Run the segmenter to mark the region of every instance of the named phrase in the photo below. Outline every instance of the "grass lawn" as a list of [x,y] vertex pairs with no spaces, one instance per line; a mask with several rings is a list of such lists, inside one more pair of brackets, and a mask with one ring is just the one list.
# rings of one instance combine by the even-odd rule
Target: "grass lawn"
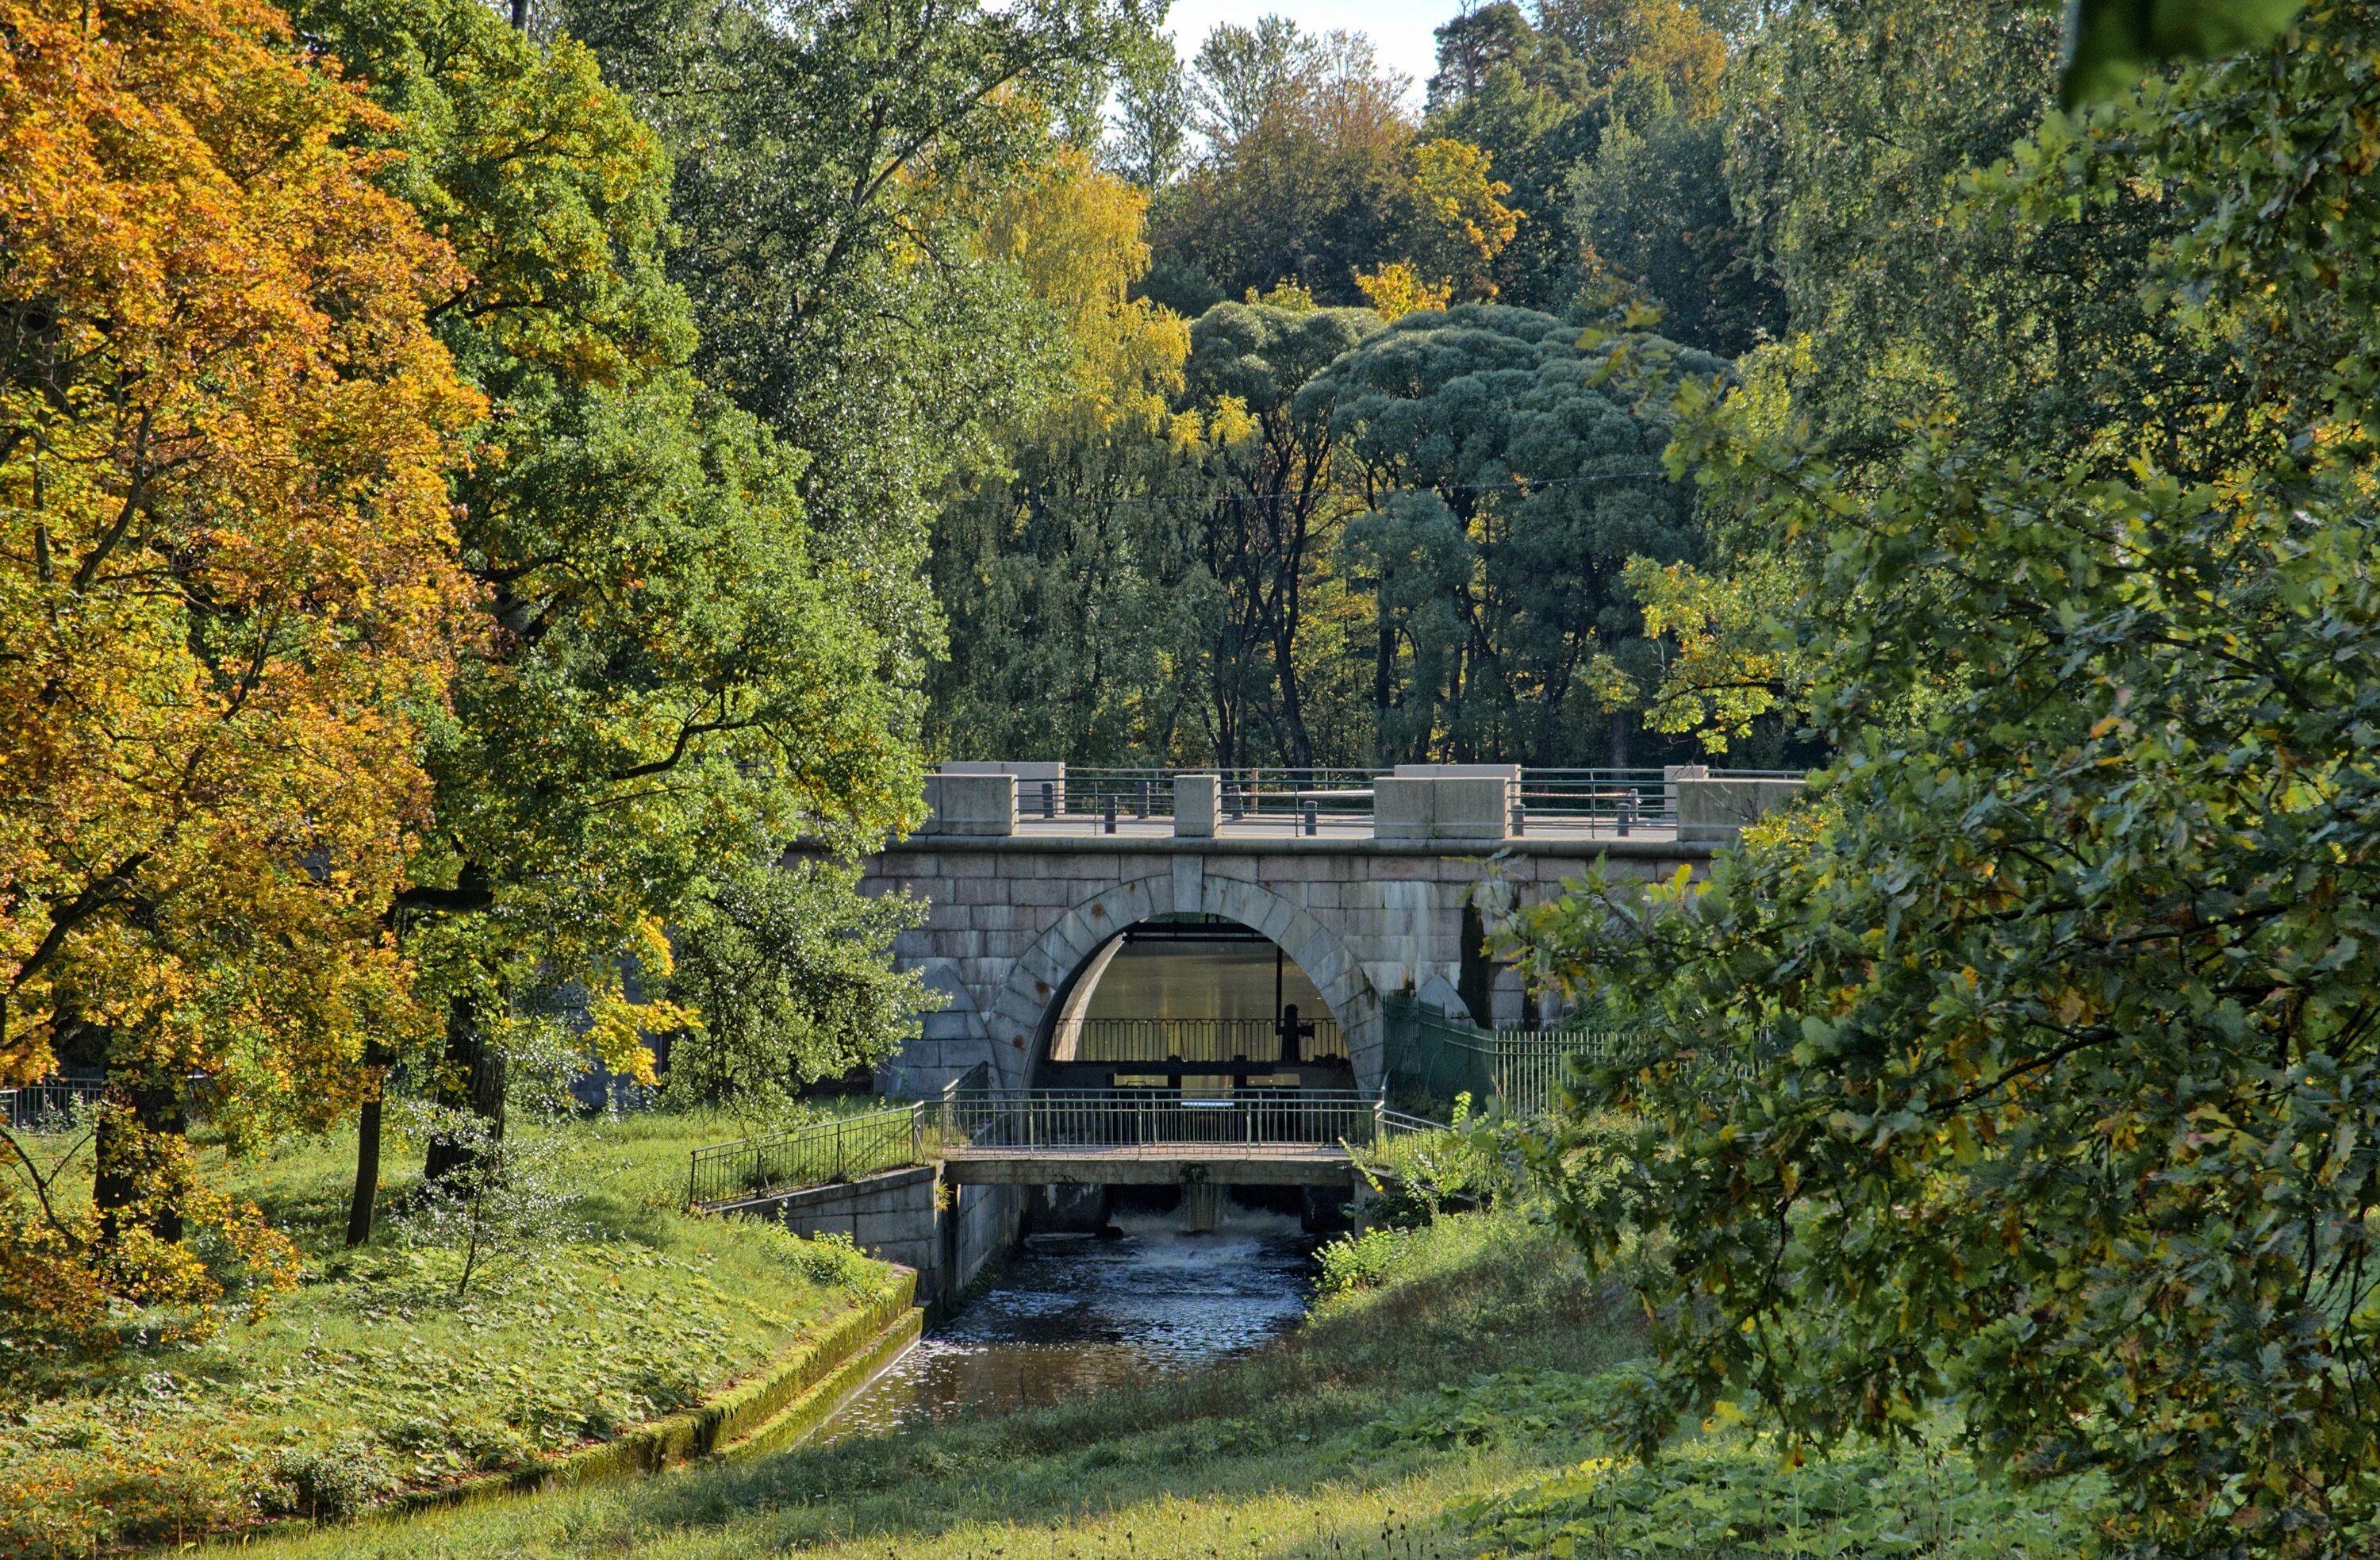
[[1339,1265],[1361,1285],[1322,1301],[1309,1325],[1266,1352],[1137,1392],[613,1484],[266,1541],[254,1552],[273,1558],[634,1555],[667,1560],[798,1553],[831,1560],[1079,1560],[1093,1556],[1447,1560],[1488,1554],[2065,1556],[2082,1548],[2082,1527],[2056,1492],[2015,1495],[1984,1485],[1956,1458],[1894,1461],[1858,1454],[1786,1473],[1760,1438],[1735,1430],[1689,1437],[1650,1470],[1602,1462],[1589,1423],[1638,1343],[1621,1310],[1550,1237],[1514,1219],[1461,1215],[1408,1237],[1373,1237],[1358,1260]]
[[286,1144],[256,1160],[225,1164],[218,1150],[207,1155],[232,1188],[257,1200],[307,1251],[306,1282],[258,1324],[234,1323],[202,1345],[134,1344],[111,1357],[22,1368],[0,1379],[0,1555],[39,1557],[187,1538],[291,1510],[367,1505],[599,1440],[698,1401],[778,1356],[881,1273],[878,1265],[794,1239],[771,1225],[691,1217],[683,1212],[686,1150],[741,1134],[730,1118],[655,1114],[525,1129],[554,1133],[570,1196],[549,1244],[498,1260],[456,1299],[456,1254],[381,1237],[355,1253],[342,1250],[352,1139]]

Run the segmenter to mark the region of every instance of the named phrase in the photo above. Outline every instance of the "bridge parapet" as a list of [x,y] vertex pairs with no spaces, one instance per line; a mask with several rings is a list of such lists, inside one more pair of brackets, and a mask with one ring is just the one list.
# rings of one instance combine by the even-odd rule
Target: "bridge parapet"
[[951,763],[929,779],[926,837],[996,837],[1050,833],[1187,838],[1292,837],[1479,843],[1531,836],[1670,839],[1713,844],[1797,793],[1803,777],[1787,772],[1710,771],[1701,765],[1649,769],[1530,769],[1516,765],[1402,764],[1389,771],[1346,769],[1071,770],[1063,763]]

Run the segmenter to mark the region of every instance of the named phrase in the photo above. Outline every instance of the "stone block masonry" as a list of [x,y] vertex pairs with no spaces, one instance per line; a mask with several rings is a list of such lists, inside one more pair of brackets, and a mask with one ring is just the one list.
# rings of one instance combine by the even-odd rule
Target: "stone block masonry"
[[1015,1244],[1026,1197],[1014,1186],[944,1186],[939,1165],[926,1165],[758,1199],[725,1211],[772,1219],[804,1238],[826,1234],[846,1237],[868,1255],[914,1269],[917,1274],[917,1303],[935,1315],[965,1287],[988,1262]]
[[[1347,1039],[1359,1087],[1377,1089],[1382,1070],[1380,998],[1461,979],[1465,899],[1489,884],[1500,905],[1540,904],[1600,859],[1617,878],[1651,879],[1706,862],[1713,844],[1609,838],[1244,838],[1176,835],[1023,835],[958,838],[945,835],[892,847],[870,860],[862,885],[869,893],[908,891],[929,902],[928,921],[895,943],[896,956],[951,1000],[879,1077],[884,1091],[913,1096],[937,1090],[982,1064],[996,1086],[1026,1088],[1059,1026],[1064,1003],[1095,960],[1126,928],[1159,915],[1218,916],[1261,931],[1317,982]],[[1495,828],[1500,775],[1413,775],[1405,783],[1430,787],[1429,816],[1435,828],[1441,790],[1479,805],[1453,810],[1450,825]]]

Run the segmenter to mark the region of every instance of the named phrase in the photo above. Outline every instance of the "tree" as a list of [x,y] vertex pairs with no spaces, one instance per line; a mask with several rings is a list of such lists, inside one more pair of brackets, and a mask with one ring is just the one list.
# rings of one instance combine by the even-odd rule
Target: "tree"
[[1378,68],[1368,42],[1351,34],[1307,35],[1280,18],[1249,33],[1220,26],[1201,51],[1193,81],[1204,107],[1208,152],[1155,207],[1153,241],[1161,262],[1177,275],[1200,274],[1225,299],[1292,282],[1330,305],[1359,302],[1354,274],[1398,257],[1393,243],[1410,178],[1407,164],[1412,129],[1402,104],[1404,81]]
[[[1888,451],[1899,444],[1895,429],[1923,421],[1958,394],[2006,377],[2015,363],[1994,320],[2028,308],[2036,277],[2057,286],[2056,264],[2024,265],[2008,232],[1953,218],[1965,174],[2002,159],[2036,123],[2052,89],[2055,19],[2038,7],[1998,0],[1983,7],[1817,6],[1793,7],[1768,24],[1729,84],[1729,187],[1789,303],[1791,331],[1811,338],[1801,386],[1804,404],[1844,435]],[[2116,286],[2064,288],[2062,299],[2100,306],[2118,296]],[[2071,334],[2051,328],[2039,336],[2037,362],[2054,378],[2051,358]],[[2036,430],[2050,438],[2071,408],[2063,408]],[[2055,258],[2104,265],[2081,254]]]
[[1170,762],[1187,697],[1178,670],[1196,654],[1212,596],[1181,526],[1179,486],[1194,469],[1198,418],[1174,413],[1189,337],[1184,322],[1158,305],[1127,295],[1149,264],[1141,227],[1148,197],[1060,144],[1033,181],[1010,191],[992,213],[980,243],[989,261],[1014,267],[1074,360],[1056,388],[1006,430],[1004,464],[958,487],[936,520],[932,558],[936,597],[948,617],[951,650],[931,674],[929,739],[939,751],[1105,762]]
[[1186,77],[1167,39],[1150,37],[1126,54],[1122,63],[1117,91],[1118,121],[1108,143],[1109,166],[1150,193],[1171,183],[1186,167],[1195,107]]
[[1582,64],[1593,87],[1609,87],[1625,69],[1640,69],[1662,80],[1682,110],[1698,117],[1714,108],[1728,54],[1725,35],[1706,22],[1696,6],[1675,0],[1547,0],[1539,11],[1542,32],[1561,42]]
[[1359,466],[1375,511],[1348,526],[1350,566],[1378,591],[1374,694],[1381,760],[1491,757],[1537,763],[1626,762],[1624,708],[1634,708],[1627,675],[1650,671],[1621,572],[1634,556],[1672,563],[1699,551],[1691,493],[1670,482],[1660,457],[1669,438],[1668,387],[1678,379],[1715,379],[1725,371],[1719,360],[1651,336],[1631,335],[1581,347],[1579,328],[1527,310],[1476,304],[1407,315],[1333,364],[1299,396],[1300,414],[1324,417]]
[[430,799],[416,745],[451,675],[468,588],[453,563],[444,462],[479,405],[427,328],[427,311],[460,283],[452,255],[371,180],[378,161],[341,143],[389,122],[290,53],[286,26],[261,5],[168,2],[140,6],[15,5],[0,31],[0,300],[9,324],[0,371],[0,1078],[42,1075],[62,1056],[106,1066],[95,1176],[96,1232],[51,1217],[52,1233],[86,1255],[94,1236],[117,1291],[154,1298],[202,1298],[214,1286],[181,1237],[202,1200],[180,1131],[191,1078],[205,1077],[217,1119],[243,1141],[291,1124],[320,1125],[352,1100],[365,1035],[408,1025],[407,973],[380,922]]
[[[2157,338],[2211,346],[2231,372],[2200,399],[2162,393],[2175,366],[2132,334],[2091,343],[2083,361],[2138,360],[2128,395],[2102,378],[2098,418],[2045,449],[1988,402],[2015,374],[1981,379],[1982,415],[1915,430],[1879,475],[1871,449],[1832,458],[1822,416],[1767,430],[1691,422],[1686,445],[1762,525],[1817,535],[1825,560],[1789,626],[1819,666],[1813,717],[1843,750],[1805,813],[1765,830],[1709,878],[1636,900],[1606,884],[1546,918],[1544,972],[1593,977],[1644,1030],[1633,1070],[1598,1075],[1581,1105],[1628,1104],[1645,1123],[1616,1179],[1577,1183],[1573,1225],[1607,1258],[1626,1226],[1653,1237],[1638,1267],[1661,1366],[1643,1383],[1642,1436],[1722,1395],[1757,1395],[1804,1445],[1859,1432],[1907,1440],[1945,1403],[1973,1447],[2026,1479],[2095,1469],[2114,1488],[2108,1537],[2130,1554],[2301,1555],[2362,1553],[2380,1516],[2380,1425],[2368,1411],[2380,1336],[2372,1244],[2380,1189],[2380,1053],[2374,1044],[2371,713],[2380,695],[2380,605],[2372,590],[2374,444],[2360,393],[2380,342],[2369,161],[2338,146],[2376,40],[2369,6],[2318,7],[2276,48],[2151,89],[2081,122],[2053,116],[1953,214],[2033,245],[2148,256],[2132,318]],[[2022,364],[2033,349],[2019,318],[1981,345]]]
[[1660,305],[1663,332],[1672,338],[1723,357],[1734,358],[1784,329],[1783,295],[1766,272],[1754,235],[1735,219],[1725,177],[1725,126],[1715,114],[1698,119],[1678,109],[1658,78],[1629,74],[1612,94],[1613,112],[1592,159],[1573,170],[1568,189],[1572,225],[1589,251],[1588,281],[1609,280],[1637,290]]
[[[908,648],[882,629],[868,557],[842,558],[817,542],[796,491],[800,463],[754,421],[693,379],[687,299],[662,275],[668,165],[653,136],[600,77],[591,53],[564,38],[541,48],[469,0],[354,8],[334,0],[303,12],[304,24],[404,116],[398,188],[456,244],[470,276],[440,301],[436,327],[491,400],[494,415],[455,478],[461,556],[487,603],[484,648],[452,683],[449,712],[429,730],[437,822],[413,854],[392,916],[446,1019],[443,1052],[427,1065],[432,1098],[501,1138],[515,1035],[574,991],[587,1010],[586,1039],[614,1069],[650,1073],[639,1028],[673,1029],[688,1016],[630,990],[631,973],[666,964],[666,924],[801,836],[856,851],[906,814],[915,788],[914,691],[900,681]],[[370,1233],[377,1115],[366,1116],[350,1237]],[[455,1173],[476,1155],[473,1134],[432,1140],[432,1178]]]
[[919,1014],[936,1005],[918,972],[893,968],[892,939],[923,921],[923,905],[902,895],[870,898],[858,894],[856,865],[807,857],[709,878],[700,903],[683,911],[681,942],[666,991],[705,1019],[672,1039],[666,1097],[683,1103],[724,1103],[764,1117],[813,1080],[842,1076],[884,1060],[913,1031]]
[[[1685,230],[1732,258],[1743,250],[1728,213],[1728,194],[1714,161],[1719,132],[1708,123],[1717,110],[1730,43],[1694,9],[1659,0],[1609,4],[1545,6],[1542,28],[1534,28],[1509,4],[1462,16],[1439,30],[1441,70],[1435,81],[1427,132],[1472,142],[1488,154],[1527,220],[1495,268],[1496,297],[1555,313],[1577,300],[1583,281],[1597,295],[1608,289],[1590,245],[1607,261],[1612,250],[1661,247],[1614,241],[1645,225],[1657,233],[1676,229],[1679,212],[1655,204],[1630,205],[1606,198],[1596,208],[1605,225],[1591,235],[1577,225],[1572,186],[1596,165],[1608,126],[1625,119],[1641,138],[1628,147],[1627,195],[1683,197],[1694,225]],[[1700,133],[1681,135],[1670,123],[1679,117]]]
[[1497,287],[1491,277],[1495,262],[1525,219],[1527,213],[1504,204],[1501,198],[1512,193],[1512,186],[1493,177],[1491,155],[1475,145],[1442,138],[1416,145],[1409,154],[1409,184],[1403,195],[1402,220],[1394,243],[1408,262],[1467,301],[1493,297]]
[[948,481],[997,463],[997,432],[1040,396],[1060,356],[1011,270],[973,262],[973,237],[1002,191],[1026,178],[1048,147],[1048,118],[1101,96],[1114,63],[1147,34],[1146,18],[1126,0],[1045,0],[1002,7],[890,0],[771,6],[698,0],[571,0],[563,12],[675,158],[670,211],[683,238],[670,256],[671,275],[689,293],[702,337],[694,370],[804,455],[798,488],[823,555],[843,561],[855,591],[845,605],[878,636],[892,681],[913,687],[939,645],[925,579],[928,525]]
[[1299,641],[1314,573],[1344,505],[1332,501],[1337,443],[1330,403],[1305,395],[1312,382],[1379,324],[1368,311],[1317,308],[1306,299],[1294,308],[1273,302],[1218,305],[1193,324],[1186,378],[1193,403],[1208,410],[1196,542],[1202,561],[1222,597],[1218,629],[1201,661],[1210,693],[1205,713],[1216,762],[1237,766],[1269,757],[1295,768],[1313,765],[1316,754],[1302,683]]

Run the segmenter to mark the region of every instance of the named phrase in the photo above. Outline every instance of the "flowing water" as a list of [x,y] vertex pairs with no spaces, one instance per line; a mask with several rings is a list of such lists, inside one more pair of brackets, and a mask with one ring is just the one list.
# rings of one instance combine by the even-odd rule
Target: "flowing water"
[[817,1444],[961,1414],[996,1412],[1145,1383],[1153,1376],[1252,1349],[1296,1324],[1311,1297],[1310,1239],[1289,1214],[1244,1210],[1227,1202],[1214,1234],[1180,1234],[1178,1214],[1123,1213],[1115,1217],[1123,1238],[1068,1234],[1030,1236],[992,1284],[858,1395],[818,1432]]

